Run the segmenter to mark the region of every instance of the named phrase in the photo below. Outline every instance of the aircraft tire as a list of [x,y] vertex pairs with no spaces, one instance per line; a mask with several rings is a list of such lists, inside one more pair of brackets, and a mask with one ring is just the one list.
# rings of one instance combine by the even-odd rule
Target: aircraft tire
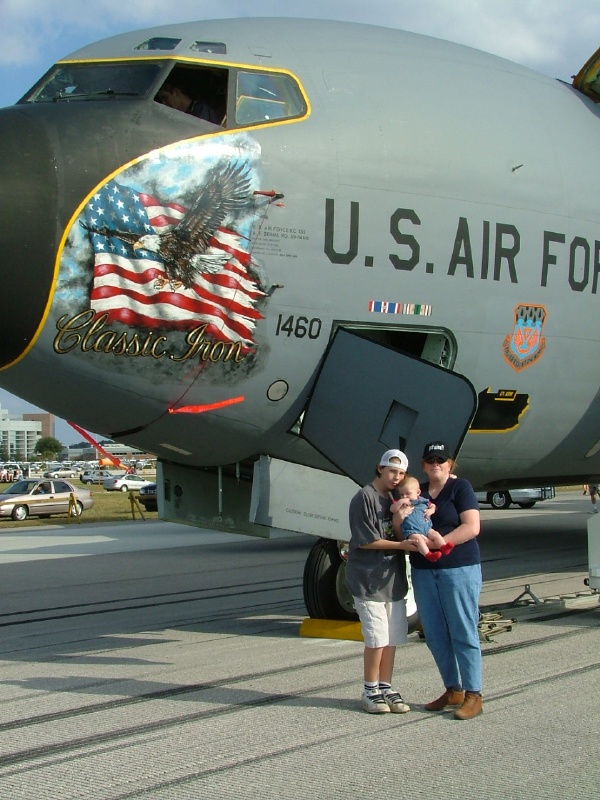
[[[309,617],[320,619],[358,620],[358,616],[354,610],[352,598],[345,583],[345,561],[340,557],[337,541],[319,538],[310,550],[304,569],[303,583],[304,600]],[[411,590],[407,599],[409,634],[420,629],[420,623]]]
[[495,509],[506,509],[510,507],[512,501],[508,492],[499,491],[497,492],[493,492],[488,495],[490,505]]
[[352,599],[345,585],[345,563],[339,554],[337,542],[329,539],[319,538],[310,550],[304,569],[303,582],[304,601],[310,617],[320,619],[359,620],[352,606]]

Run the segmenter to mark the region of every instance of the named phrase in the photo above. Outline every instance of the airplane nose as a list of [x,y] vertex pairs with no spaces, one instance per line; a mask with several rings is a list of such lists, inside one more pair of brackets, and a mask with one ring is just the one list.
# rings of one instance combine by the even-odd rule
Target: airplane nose
[[27,111],[13,107],[8,109],[0,109],[0,321],[1,327],[0,368],[7,366],[20,356],[29,346],[43,318],[52,287],[57,233],[61,227],[57,223],[57,177],[55,160],[47,133]]

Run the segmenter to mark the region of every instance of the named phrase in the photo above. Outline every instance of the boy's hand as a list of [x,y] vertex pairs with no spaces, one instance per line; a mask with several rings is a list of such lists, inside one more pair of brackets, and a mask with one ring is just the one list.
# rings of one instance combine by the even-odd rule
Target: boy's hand
[[393,502],[390,507],[390,510],[392,514],[399,512],[402,519],[405,519],[413,510],[413,506],[408,502],[404,499],[402,499]]

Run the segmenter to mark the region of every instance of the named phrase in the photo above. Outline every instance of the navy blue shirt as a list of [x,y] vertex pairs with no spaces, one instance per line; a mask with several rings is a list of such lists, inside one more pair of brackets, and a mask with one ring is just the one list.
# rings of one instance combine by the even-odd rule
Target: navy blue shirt
[[[479,504],[472,486],[467,480],[460,478],[454,479],[450,477],[435,499],[431,498],[429,494],[429,482],[421,484],[421,497],[429,499],[435,504],[436,510],[431,519],[433,529],[437,531],[443,536],[451,532],[461,524],[460,513],[467,510],[479,510]],[[441,569],[468,566],[480,563],[480,552],[477,537],[455,546],[449,555],[445,556],[434,562],[430,562],[419,553],[411,552],[410,557],[411,569]]]

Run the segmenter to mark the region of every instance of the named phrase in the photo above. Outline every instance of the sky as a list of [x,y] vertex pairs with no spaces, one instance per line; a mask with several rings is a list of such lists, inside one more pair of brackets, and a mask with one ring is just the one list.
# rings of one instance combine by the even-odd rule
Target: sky
[[[565,0],[410,0],[297,0],[293,4],[288,0],[169,0],[95,0],[91,3],[87,0],[0,0],[0,107],[12,105],[59,59],[92,42],[128,31],[159,25],[203,19],[258,16],[326,18],[380,25],[429,35],[468,45],[512,60],[555,78],[569,81],[600,44],[600,1],[581,0],[575,5]],[[10,413],[18,414],[39,409],[0,389],[0,405]],[[81,437],[65,421],[57,420],[56,436],[64,445],[80,441]]]

